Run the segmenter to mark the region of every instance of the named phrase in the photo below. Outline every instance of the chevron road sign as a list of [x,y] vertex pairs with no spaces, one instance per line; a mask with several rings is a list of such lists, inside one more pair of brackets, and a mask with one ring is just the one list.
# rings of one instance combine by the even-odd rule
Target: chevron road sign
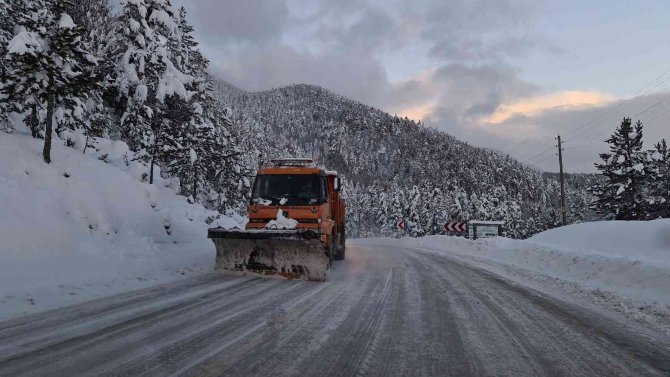
[[450,222],[445,224],[444,227],[446,231],[455,232],[466,232],[467,230],[467,223],[454,223]]

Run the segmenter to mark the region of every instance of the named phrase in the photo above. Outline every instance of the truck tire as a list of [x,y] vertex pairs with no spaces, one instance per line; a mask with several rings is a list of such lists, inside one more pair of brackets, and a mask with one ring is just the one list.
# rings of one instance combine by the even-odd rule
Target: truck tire
[[344,260],[345,258],[346,246],[346,238],[345,231],[343,231],[338,235],[337,239],[338,243],[337,248],[337,252],[335,255],[335,260]]
[[332,267],[333,261],[337,259],[337,252],[338,254],[337,245],[337,241],[338,243],[337,237],[331,237],[330,247],[327,250],[327,255],[329,260],[328,265],[328,267]]

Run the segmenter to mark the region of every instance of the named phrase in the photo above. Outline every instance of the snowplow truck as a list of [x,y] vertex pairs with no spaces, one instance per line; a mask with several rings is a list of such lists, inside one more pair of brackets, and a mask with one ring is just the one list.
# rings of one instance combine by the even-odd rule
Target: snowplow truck
[[244,230],[233,230],[218,228],[209,228],[208,235],[216,245],[216,271],[234,271],[264,275],[272,275],[285,278],[318,281],[325,281],[333,260],[345,259],[345,204],[340,195],[341,180],[336,172],[318,168],[311,159],[274,159],[270,167],[263,168],[258,171],[252,189],[248,212],[248,222]]

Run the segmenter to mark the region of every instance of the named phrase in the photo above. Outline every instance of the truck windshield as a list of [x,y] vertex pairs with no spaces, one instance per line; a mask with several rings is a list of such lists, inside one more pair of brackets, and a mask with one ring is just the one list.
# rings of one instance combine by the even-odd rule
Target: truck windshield
[[321,194],[321,177],[317,175],[282,174],[280,175],[257,175],[253,191],[252,200],[256,203],[268,205],[313,205],[320,202]]

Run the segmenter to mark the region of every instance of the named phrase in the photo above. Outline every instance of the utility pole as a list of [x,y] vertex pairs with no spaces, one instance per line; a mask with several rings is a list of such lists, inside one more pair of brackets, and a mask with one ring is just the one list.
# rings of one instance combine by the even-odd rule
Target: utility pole
[[561,208],[562,220],[563,226],[567,225],[566,216],[565,196],[564,179],[564,171],[563,167],[562,148],[561,135],[560,137],[560,133],[557,138],[558,142],[557,147],[558,145],[558,151],[560,171],[560,177],[561,199]]

